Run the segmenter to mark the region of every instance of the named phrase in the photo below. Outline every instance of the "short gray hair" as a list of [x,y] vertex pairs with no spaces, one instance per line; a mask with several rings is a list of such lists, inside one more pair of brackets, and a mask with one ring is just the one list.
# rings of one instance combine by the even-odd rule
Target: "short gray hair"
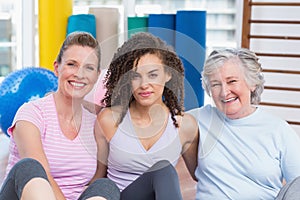
[[210,54],[206,60],[202,73],[202,87],[204,88],[208,95],[210,95],[210,89],[209,76],[217,69],[223,66],[225,62],[232,59],[237,60],[239,64],[243,69],[244,74],[246,83],[250,86],[255,86],[255,90],[251,92],[251,104],[259,104],[261,100],[261,95],[263,91],[265,81],[262,72],[261,63],[259,63],[259,59],[254,52],[244,48],[225,48],[223,49],[215,50]]

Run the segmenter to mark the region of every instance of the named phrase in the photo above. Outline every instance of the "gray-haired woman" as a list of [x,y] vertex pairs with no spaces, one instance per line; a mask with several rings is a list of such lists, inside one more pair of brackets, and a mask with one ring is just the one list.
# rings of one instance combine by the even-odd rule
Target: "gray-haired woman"
[[287,122],[267,112],[262,108],[258,106],[264,86],[264,79],[258,57],[252,52],[246,49],[231,49],[227,48],[213,51],[207,59],[202,74],[202,83],[203,87],[212,98],[214,105],[209,105],[189,111],[198,121],[200,133],[198,159],[198,164],[195,174],[198,180],[197,187],[197,194],[196,199],[275,199],[282,187],[284,180],[288,183],[296,179],[300,174],[300,141],[299,137]]

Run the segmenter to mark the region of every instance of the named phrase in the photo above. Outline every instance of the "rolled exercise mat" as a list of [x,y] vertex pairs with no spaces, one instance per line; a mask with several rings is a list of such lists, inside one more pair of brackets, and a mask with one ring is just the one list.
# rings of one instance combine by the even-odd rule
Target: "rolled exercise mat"
[[70,33],[77,31],[83,31],[88,32],[94,36],[96,39],[96,20],[94,15],[90,14],[80,14],[76,15],[72,15],[68,17],[67,31],[67,35]]
[[167,43],[175,48],[175,25],[176,15],[174,14],[149,14],[148,25],[148,32],[149,32],[167,42]]
[[148,16],[138,17],[139,16],[136,16],[132,17],[128,17],[128,38],[132,37],[130,36],[138,32],[147,32],[148,30]]
[[53,69],[53,63],[64,40],[65,40],[66,34],[67,21],[69,16],[72,15],[73,1],[71,0],[39,0],[38,4],[39,8],[39,13],[38,17],[39,21],[39,66],[46,68],[52,71]]
[[185,68],[185,110],[187,110],[201,106],[204,104],[204,91],[202,88],[200,78],[201,80],[201,72],[203,68],[204,63],[206,54],[206,11],[177,11],[176,18],[176,28],[175,45],[176,51],[182,60]]
[[88,13],[94,15],[96,19],[96,38],[99,43],[100,43],[101,49],[101,68],[103,69],[108,67],[109,63],[110,63],[114,53],[118,47],[119,36],[118,32],[119,26],[119,12],[118,8],[100,7],[90,7]]

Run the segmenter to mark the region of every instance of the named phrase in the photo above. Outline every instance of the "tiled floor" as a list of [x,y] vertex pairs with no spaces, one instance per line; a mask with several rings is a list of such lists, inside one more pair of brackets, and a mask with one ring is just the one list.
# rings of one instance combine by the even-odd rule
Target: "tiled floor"
[[188,171],[182,158],[181,157],[176,167],[177,172],[178,172],[180,183],[181,191],[183,196],[183,200],[193,200],[195,199],[196,189],[196,183],[191,177]]

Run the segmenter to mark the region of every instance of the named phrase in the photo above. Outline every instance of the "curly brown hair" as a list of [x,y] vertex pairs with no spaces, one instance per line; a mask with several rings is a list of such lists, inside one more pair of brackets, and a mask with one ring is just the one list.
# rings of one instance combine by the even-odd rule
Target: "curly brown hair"
[[165,85],[163,93],[163,101],[170,111],[174,126],[178,128],[178,124],[174,115],[183,115],[184,107],[183,108],[184,90],[184,68],[182,62],[171,46],[169,46],[159,38],[149,33],[140,32],[135,34],[119,48],[115,54],[109,67],[104,82],[107,90],[102,102],[106,107],[121,106],[121,113],[116,125],[119,125],[122,121],[131,103],[135,100],[132,94],[132,85],[131,87],[132,73],[133,69],[137,66],[139,59],[146,54],[153,54],[160,58],[164,66],[164,70],[171,75],[171,79]]

